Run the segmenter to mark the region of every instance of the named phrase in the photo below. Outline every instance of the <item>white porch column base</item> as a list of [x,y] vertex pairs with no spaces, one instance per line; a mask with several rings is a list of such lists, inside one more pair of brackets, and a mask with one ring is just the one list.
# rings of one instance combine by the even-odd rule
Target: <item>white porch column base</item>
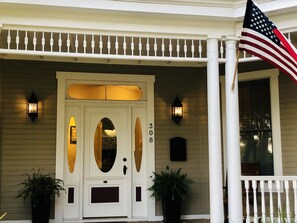
[[238,80],[236,76],[234,91],[231,88],[234,74],[234,70],[236,65],[236,40],[231,38],[227,38],[226,43],[226,59],[225,74],[226,86],[226,118],[227,152],[227,168],[228,190],[228,203],[229,219],[229,223],[243,223],[242,200],[242,191],[240,179],[241,171],[240,149],[239,122],[239,116],[238,93]]
[[210,223],[220,223],[224,222],[223,203],[222,175],[222,169],[221,146],[221,136],[220,113],[220,99],[219,76],[218,49],[218,39],[207,39],[207,55],[208,59],[207,68],[207,80],[208,114],[208,133],[209,155],[209,167],[210,201]]

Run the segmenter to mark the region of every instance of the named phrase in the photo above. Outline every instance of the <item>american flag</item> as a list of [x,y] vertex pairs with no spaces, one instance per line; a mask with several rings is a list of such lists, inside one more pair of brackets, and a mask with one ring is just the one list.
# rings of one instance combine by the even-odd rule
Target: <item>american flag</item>
[[281,70],[283,72],[287,74],[297,83],[297,54],[295,48],[277,28],[264,14],[253,2],[252,0],[248,0],[247,2],[245,15],[243,25],[243,29],[241,34],[241,38],[239,44],[239,50],[243,50],[264,60]]

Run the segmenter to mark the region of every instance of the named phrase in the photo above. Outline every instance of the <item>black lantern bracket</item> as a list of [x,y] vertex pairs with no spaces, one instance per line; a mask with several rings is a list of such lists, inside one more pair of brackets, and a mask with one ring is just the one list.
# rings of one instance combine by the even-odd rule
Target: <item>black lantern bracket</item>
[[178,125],[183,117],[183,106],[180,100],[178,95],[177,95],[172,105],[171,104],[172,116],[172,120]]
[[34,91],[32,91],[32,93],[29,99],[28,100],[28,116],[33,123],[37,118],[38,116],[38,100],[36,96]]

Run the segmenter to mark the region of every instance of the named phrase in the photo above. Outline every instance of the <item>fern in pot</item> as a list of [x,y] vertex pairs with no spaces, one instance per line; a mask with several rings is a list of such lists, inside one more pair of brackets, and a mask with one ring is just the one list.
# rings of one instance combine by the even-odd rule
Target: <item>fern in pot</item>
[[158,173],[154,172],[153,185],[147,189],[152,192],[151,196],[155,196],[157,199],[161,199],[162,203],[162,207],[164,219],[163,222],[166,223],[177,223],[181,222],[180,218],[181,212],[181,206],[182,202],[189,194],[190,185],[193,181],[188,178],[187,174],[181,174],[181,167],[177,170],[171,170],[168,165],[165,170]]
[[65,190],[63,186],[64,186],[62,179],[56,179],[54,173],[43,173],[42,174],[40,170],[36,171],[34,169],[32,174],[26,174],[25,173],[26,177],[23,182],[20,183],[21,189],[18,191],[17,198],[23,198],[24,200],[31,199],[32,223],[48,223],[49,221],[50,208],[51,202],[55,196],[60,196],[61,192]]

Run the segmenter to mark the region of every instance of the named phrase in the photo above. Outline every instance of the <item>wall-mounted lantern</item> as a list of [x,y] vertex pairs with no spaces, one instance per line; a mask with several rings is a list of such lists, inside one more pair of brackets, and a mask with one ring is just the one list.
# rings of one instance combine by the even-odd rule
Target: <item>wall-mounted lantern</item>
[[179,95],[177,95],[172,105],[171,104],[172,116],[172,120],[178,125],[181,120],[183,117],[183,107],[181,102],[178,96]]
[[33,91],[28,101],[28,115],[32,122],[34,122],[38,116],[38,101],[34,92],[35,91]]

